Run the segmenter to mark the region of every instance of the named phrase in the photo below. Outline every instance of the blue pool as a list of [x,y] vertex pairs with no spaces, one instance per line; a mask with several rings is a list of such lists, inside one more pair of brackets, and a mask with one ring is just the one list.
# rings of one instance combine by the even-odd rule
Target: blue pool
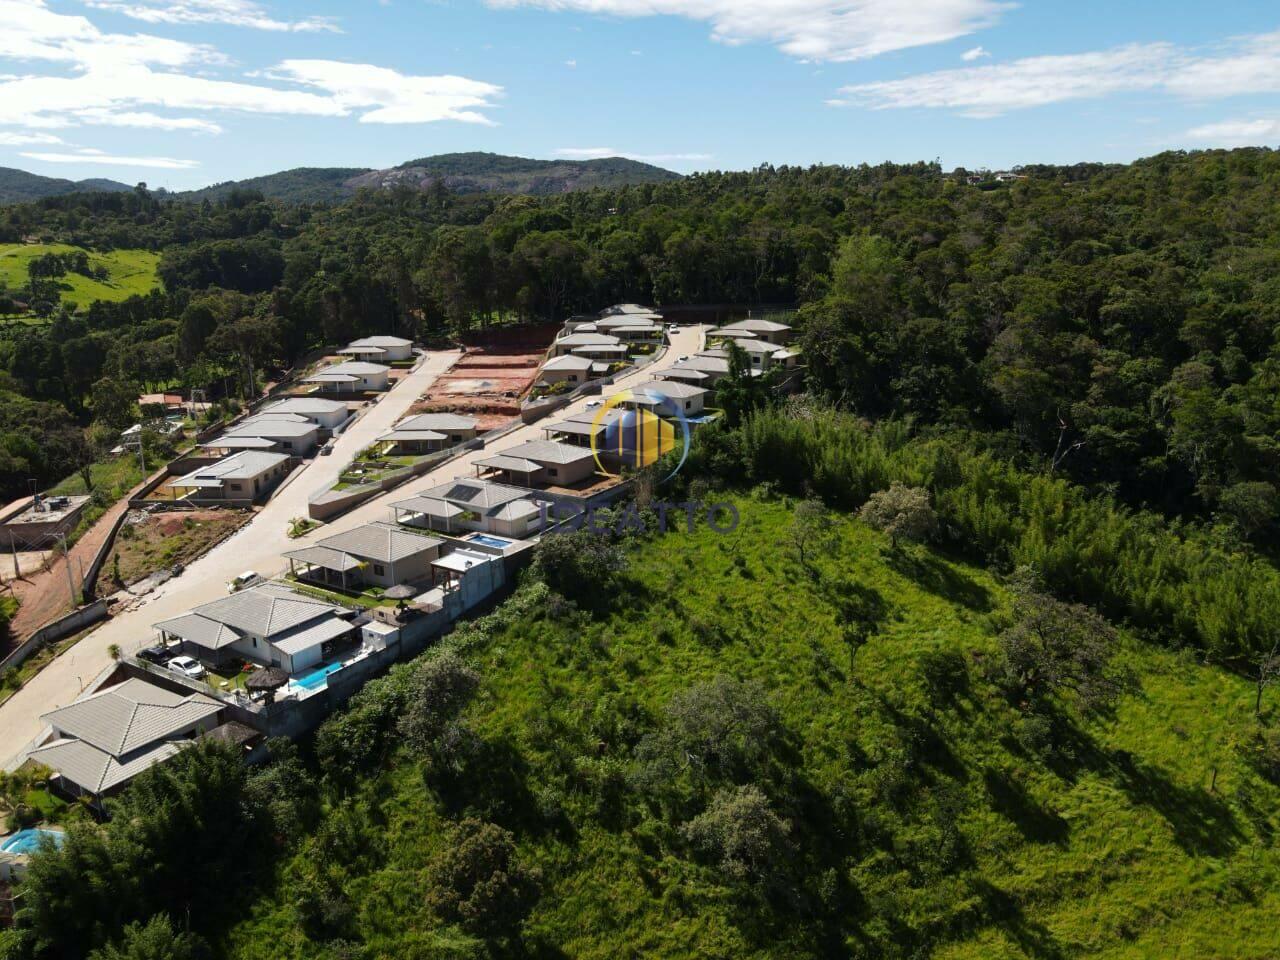
[[507,539],[485,534],[477,533],[473,533],[468,539],[472,542],[478,543],[492,548],[503,549],[511,544],[513,541]]
[[331,663],[315,669],[294,679],[293,683],[308,690],[314,690],[326,685],[329,675],[342,669],[342,663]]
[[28,828],[19,831],[0,842],[0,850],[6,853],[25,854],[35,853],[40,849],[42,837],[50,837],[56,846],[61,846],[65,837],[61,831],[57,831],[34,828]]

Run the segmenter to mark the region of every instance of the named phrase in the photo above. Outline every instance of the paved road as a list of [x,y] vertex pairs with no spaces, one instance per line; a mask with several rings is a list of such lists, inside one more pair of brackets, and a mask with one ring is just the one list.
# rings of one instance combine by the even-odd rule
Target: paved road
[[[318,458],[283,490],[245,527],[148,597],[144,605],[121,613],[58,658],[0,708],[0,766],[9,766],[43,729],[38,716],[74,700],[88,683],[109,665],[108,647],[117,643],[126,654],[154,642],[153,623],[179,615],[194,606],[224,596],[228,579],[248,569],[271,577],[285,570],[281,553],[370,521],[393,519],[389,504],[447,480],[475,474],[474,462],[529,440],[542,439],[545,422],[522,426],[482,450],[471,452],[427,473],[422,478],[373,499],[300,539],[287,539],[288,520],[306,514],[307,497],[335,479],[349,458],[389,428],[439,375],[456,361],[458,353],[433,354],[421,368],[395,388],[340,438],[331,457]],[[651,380],[654,374],[702,348],[704,327],[684,327],[673,334],[666,354],[649,366],[620,378],[602,396]],[[586,409],[586,397],[551,415],[558,420]]]
[[[332,456],[314,458],[242,529],[189,566],[181,576],[171,580],[99,628],[52,662],[0,707],[0,767],[7,767],[43,729],[39,716],[72,701],[111,661],[107,650],[114,643],[128,654],[155,641],[151,624],[180,614],[194,606],[226,595],[226,583],[238,573],[251,569],[270,574],[282,567],[281,552],[302,545],[308,538],[289,540],[287,530],[290,519],[306,515],[308,496],[335,480],[352,457],[381,434],[387,432],[439,375],[452,366],[461,355],[456,351],[431,353],[426,361],[399,382],[337,439]],[[311,540],[386,515],[385,507],[366,505],[309,535]]]

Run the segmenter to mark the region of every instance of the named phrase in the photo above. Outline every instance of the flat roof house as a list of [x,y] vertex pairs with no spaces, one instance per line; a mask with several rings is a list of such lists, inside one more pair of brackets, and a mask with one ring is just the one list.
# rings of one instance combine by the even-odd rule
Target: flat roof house
[[43,715],[42,719],[52,727],[54,740],[30,752],[29,759],[55,771],[60,788],[72,795],[99,798],[117,791],[139,773],[173,756],[199,736],[215,728],[222,705],[216,700],[198,693],[181,695],[140,679],[132,678]]
[[372,522],[323,539],[314,545],[284,553],[290,564],[290,571],[301,579],[349,590],[357,590],[372,586],[389,587],[399,584],[416,584],[429,580],[431,562],[438,558],[443,540],[414,532],[394,523]]
[[542,366],[539,375],[540,379],[549,384],[564,381],[574,384],[584,383],[591,378],[591,373],[594,362],[589,358],[572,354],[565,354],[546,361]]
[[351,639],[355,628],[343,615],[351,612],[335,604],[305,596],[280,585],[268,583],[247,589],[195,608],[188,613],[153,625],[165,639],[181,640],[184,652],[215,664],[241,659],[280,667],[293,674],[315,665],[336,645]]
[[392,505],[398,524],[450,533],[473,531],[520,539],[536,531],[541,523],[542,507],[530,490],[485,480],[459,479],[441,484]]
[[288,454],[255,450],[242,450],[213,464],[198,468],[183,476],[170,481],[168,486],[173,489],[175,498],[180,497],[195,501],[210,500],[253,502],[266,495],[288,475],[291,458]]
[[578,445],[548,440],[526,442],[500,452],[493,456],[476,462],[477,469],[490,469],[517,483],[556,486],[570,486],[593,476],[596,468],[595,457],[591,450]]
[[350,417],[350,411],[346,404],[340,401],[311,397],[291,397],[263,406],[261,415],[289,414],[304,417],[314,423],[323,430],[332,430],[343,424]]
[[382,364],[359,361],[347,361],[328,366],[305,378],[305,382],[317,384],[318,388],[327,392],[342,393],[349,393],[387,390],[389,381],[389,367]]
[[339,353],[375,362],[382,363],[408,360],[412,358],[413,340],[398,337],[381,335],[363,338],[353,341]]

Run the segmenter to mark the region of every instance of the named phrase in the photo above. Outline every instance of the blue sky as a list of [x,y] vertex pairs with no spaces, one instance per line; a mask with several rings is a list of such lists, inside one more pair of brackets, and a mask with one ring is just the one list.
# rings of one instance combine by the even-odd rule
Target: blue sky
[[304,165],[382,167],[442,151],[483,150],[546,158],[624,154],[682,171],[745,168],[760,164],[854,163],[939,158],[945,166],[1004,167],[1025,162],[1124,161],[1165,149],[1280,143],[1280,8],[1275,3],[1076,0],[1018,4],[991,0],[366,0],[304,4],[253,0],[0,0],[0,164],[68,178],[98,176],[181,189]]

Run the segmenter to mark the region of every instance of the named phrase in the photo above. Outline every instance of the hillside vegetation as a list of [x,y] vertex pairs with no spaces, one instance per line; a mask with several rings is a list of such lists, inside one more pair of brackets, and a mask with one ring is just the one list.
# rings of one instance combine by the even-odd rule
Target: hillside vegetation
[[101,191],[110,192],[132,190],[129,185],[108,179],[94,178],[78,181],[43,176],[12,168],[0,167],[0,204],[25,202],[51,196],[58,196],[72,193]]
[[[1253,691],[1247,682],[1127,638],[1120,657],[1138,681],[1109,717],[1082,720],[1064,705],[1053,716],[1066,732],[1062,747],[1046,750],[1026,713],[988,675],[1000,657],[996,634],[1012,621],[1010,595],[998,578],[923,548],[890,549],[886,538],[843,516],[831,540],[802,566],[788,542],[796,505],[785,498],[737,498],[742,524],[730,537],[702,528],[635,545],[617,582],[582,586],[582,611],[532,585],[485,622],[461,629],[449,644],[476,666],[480,685],[451,746],[424,757],[389,730],[385,763],[369,753],[370,705],[403,678],[382,680],[361,697],[349,723],[332,722],[331,753],[366,771],[344,782],[341,763],[325,766],[335,788],[320,825],[229,938],[229,957],[330,957],[339,940],[360,957],[479,956],[488,949],[432,902],[440,867],[467,817],[495,823],[514,834],[520,868],[538,876],[539,893],[517,937],[533,955],[591,957],[937,956],[951,958],[1043,957],[1268,956],[1280,856],[1271,844],[1280,792],[1260,779],[1232,745],[1252,728]],[[726,786],[757,784],[787,829],[762,878],[743,877],[700,850],[687,829]],[[694,776],[706,756],[666,758],[656,748],[680,698],[722,682],[733,681],[711,697],[723,716],[722,769]],[[860,649],[845,642],[848,605],[860,600],[877,609],[876,626]],[[773,716],[767,722],[749,715],[753,689]]]

